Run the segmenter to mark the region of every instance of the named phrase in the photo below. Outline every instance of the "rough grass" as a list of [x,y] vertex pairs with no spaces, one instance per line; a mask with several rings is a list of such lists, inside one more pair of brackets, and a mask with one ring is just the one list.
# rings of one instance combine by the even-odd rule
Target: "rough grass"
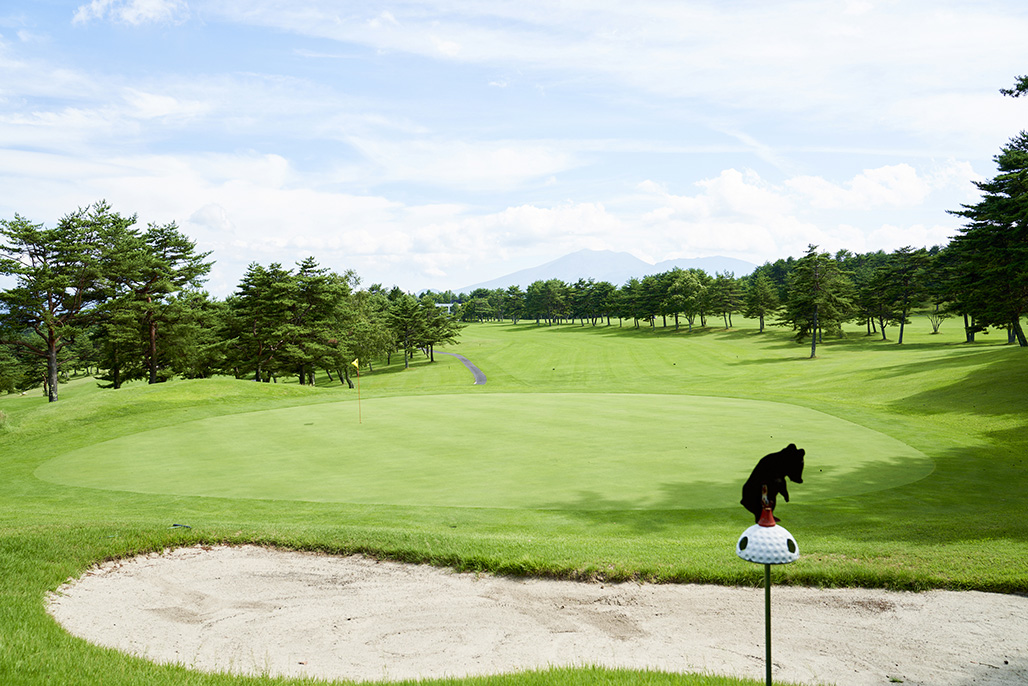
[[[884,434],[928,456],[936,467],[925,478],[893,488],[807,501],[801,484],[780,514],[801,545],[800,561],[775,570],[775,583],[878,586],[917,589],[936,587],[1028,593],[1025,454],[1028,447],[1028,356],[1021,350],[991,342],[963,346],[954,332],[932,337],[926,322],[908,328],[909,341],[901,346],[856,334],[822,346],[815,361],[783,331],[759,334],[747,323],[732,331],[706,330],[691,334],[665,329],[487,324],[467,328],[459,351],[477,363],[490,378],[486,386],[474,386],[460,362],[440,356],[434,365],[420,360],[408,371],[396,364],[361,378],[363,398],[378,399],[447,394],[631,393],[767,400],[808,408]],[[333,552],[353,552],[512,574],[760,585],[761,571],[734,556],[734,539],[752,520],[738,504],[706,509],[666,507],[536,509],[355,504],[132,493],[44,482],[34,472],[51,458],[103,441],[213,418],[261,411],[356,401],[355,393],[332,384],[317,388],[218,379],[100,391],[87,379],[62,387],[62,401],[49,406],[39,395],[0,397],[8,421],[0,431],[0,683],[273,683],[273,679],[234,679],[157,666],[68,637],[43,611],[44,594],[99,560],[194,543],[249,542]],[[450,680],[437,683],[537,684],[622,683],[737,684],[717,677],[563,668],[480,680]],[[701,429],[671,426],[639,435],[637,449],[684,445]],[[729,446],[748,428],[742,420],[717,438]],[[340,426],[339,443],[347,449],[360,450],[359,440]],[[461,431],[460,416],[435,428],[443,434]],[[816,483],[816,454],[808,455],[808,481]],[[878,476],[857,471],[850,478],[874,483]]]

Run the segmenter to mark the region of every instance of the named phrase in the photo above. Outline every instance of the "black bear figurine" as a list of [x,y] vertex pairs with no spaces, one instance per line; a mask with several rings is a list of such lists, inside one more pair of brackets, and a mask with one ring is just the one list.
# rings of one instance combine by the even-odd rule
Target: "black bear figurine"
[[[775,506],[777,494],[781,493],[786,502],[790,501],[785,479],[787,477],[795,483],[802,483],[802,475],[805,451],[790,443],[786,448],[778,452],[769,454],[760,459],[742,488],[742,497],[741,504],[749,511],[754,514],[755,522],[759,522],[763,507],[762,486],[767,485],[767,496],[772,512]],[[774,521],[780,521],[777,516]]]

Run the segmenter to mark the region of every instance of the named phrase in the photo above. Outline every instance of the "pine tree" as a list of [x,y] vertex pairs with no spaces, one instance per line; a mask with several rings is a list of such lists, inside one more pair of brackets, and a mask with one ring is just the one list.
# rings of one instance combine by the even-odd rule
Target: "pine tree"
[[952,213],[970,220],[950,244],[951,266],[956,270],[951,292],[964,311],[974,316],[976,330],[992,326],[1008,329],[1021,347],[1028,346],[1020,320],[1028,310],[1028,132],[1020,132],[995,158],[1000,173],[989,181],[974,183],[982,193],[982,199],[974,205],[963,205],[964,209]]
[[44,385],[50,402],[57,402],[61,353],[77,336],[86,332],[100,313],[99,305],[108,297],[105,257],[114,238],[135,221],[135,217],[122,217],[102,201],[62,217],[55,228],[48,229],[42,224],[35,224],[16,214],[13,220],[0,220],[0,275],[14,276],[16,285],[0,292],[0,343],[21,348],[27,353],[46,362]]
[[809,334],[811,341],[811,358],[816,357],[817,344],[822,341],[822,332],[841,333],[841,325],[851,317],[852,283],[836,261],[827,253],[818,253],[816,245],[810,245],[804,257],[797,261],[789,277],[788,296],[779,323],[793,326],[796,331],[797,340],[802,342]]
[[749,280],[745,293],[745,305],[744,314],[747,318],[759,318],[759,332],[763,333],[765,325],[765,318],[774,314],[780,307],[779,299],[774,284],[766,274],[762,272]]

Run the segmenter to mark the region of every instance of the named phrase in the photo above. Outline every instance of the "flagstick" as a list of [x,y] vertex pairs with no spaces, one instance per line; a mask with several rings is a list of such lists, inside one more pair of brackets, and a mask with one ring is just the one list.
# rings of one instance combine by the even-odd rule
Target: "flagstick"
[[360,383],[360,379],[359,366],[357,368],[357,380],[358,402],[358,412],[359,424],[362,424],[361,405]]

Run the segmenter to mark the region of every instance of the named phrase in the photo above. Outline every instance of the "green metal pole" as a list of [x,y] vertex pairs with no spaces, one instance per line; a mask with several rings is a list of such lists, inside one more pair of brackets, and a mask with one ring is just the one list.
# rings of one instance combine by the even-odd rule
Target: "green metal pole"
[[765,640],[766,648],[765,652],[766,670],[766,682],[767,686],[772,686],[771,629],[771,577],[770,573],[771,565],[765,563],[764,568],[765,602]]

